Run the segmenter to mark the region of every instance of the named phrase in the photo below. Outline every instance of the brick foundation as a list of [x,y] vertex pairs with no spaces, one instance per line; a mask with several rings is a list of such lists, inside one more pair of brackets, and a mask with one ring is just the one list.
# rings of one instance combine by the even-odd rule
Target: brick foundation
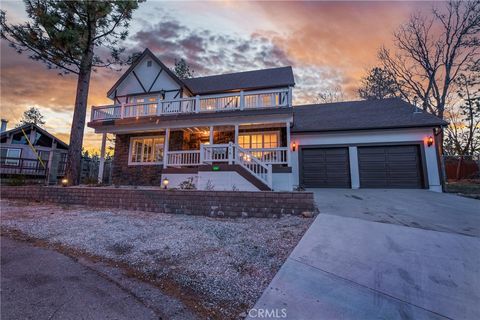
[[116,208],[166,213],[200,215],[220,217],[277,217],[283,214],[298,215],[306,211],[315,211],[313,193],[309,192],[254,192],[232,191],[212,191],[144,189],[128,189],[109,187],[66,187],[25,186],[15,187],[6,186],[1,189],[1,198],[51,202],[59,204],[69,204],[88,205],[97,207]]

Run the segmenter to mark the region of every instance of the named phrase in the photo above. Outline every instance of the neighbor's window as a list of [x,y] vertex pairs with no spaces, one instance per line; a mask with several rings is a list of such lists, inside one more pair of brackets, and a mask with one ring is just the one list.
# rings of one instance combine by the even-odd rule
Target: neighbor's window
[[266,132],[264,133],[240,133],[238,138],[239,140],[239,144],[242,148],[249,149],[273,148],[279,147],[279,136],[278,132]]
[[21,149],[13,148],[1,148],[1,154],[2,162],[6,165],[11,165],[18,166],[19,164],[19,160],[17,159],[11,159],[14,158],[20,158],[21,154]]
[[130,164],[153,164],[162,163],[163,159],[164,136],[158,136],[156,137],[144,137],[132,138],[130,144],[130,156],[129,160]]

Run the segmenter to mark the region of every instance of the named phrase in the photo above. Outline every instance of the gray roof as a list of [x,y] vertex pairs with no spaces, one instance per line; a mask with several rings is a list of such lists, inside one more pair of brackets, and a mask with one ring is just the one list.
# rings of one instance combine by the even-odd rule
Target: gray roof
[[391,99],[356,101],[296,106],[293,107],[294,113],[294,125],[292,129],[293,132],[307,132],[330,131],[355,130],[374,129],[400,128],[417,127],[431,127],[447,125],[448,123],[433,115],[415,108],[413,105],[396,98]]
[[67,149],[68,149],[68,144],[67,144],[50,133],[44,129],[33,123],[28,123],[23,125],[22,125],[0,133],[0,137],[3,138],[6,136],[9,136],[18,132],[21,132],[22,129],[28,129],[32,127],[36,129],[39,132],[45,135],[50,138],[55,140],[61,145]]
[[234,90],[239,90],[262,89],[280,87],[293,86],[295,83],[292,68],[289,66],[283,67],[250,71],[226,74],[202,77],[186,79],[182,80],[194,94],[210,94]]

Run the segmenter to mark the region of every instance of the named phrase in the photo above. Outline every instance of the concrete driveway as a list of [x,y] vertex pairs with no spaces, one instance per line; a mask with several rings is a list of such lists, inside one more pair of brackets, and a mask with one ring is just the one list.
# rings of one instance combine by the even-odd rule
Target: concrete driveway
[[258,312],[273,314],[272,310],[281,315],[286,313],[288,319],[480,319],[480,240],[478,232],[480,228],[480,201],[446,194],[440,194],[422,190],[330,190],[314,190],[321,214],[316,219],[251,311],[249,319],[254,319]]

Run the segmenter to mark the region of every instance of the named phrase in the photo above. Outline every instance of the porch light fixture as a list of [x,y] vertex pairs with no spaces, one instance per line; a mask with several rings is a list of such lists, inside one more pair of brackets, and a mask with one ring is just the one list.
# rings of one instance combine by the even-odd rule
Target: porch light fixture
[[428,147],[431,147],[433,144],[434,140],[432,136],[429,136],[427,139],[427,143]]
[[65,178],[61,180],[62,187],[66,187],[68,184],[68,179]]
[[160,90],[159,94],[160,94],[162,100],[165,100],[166,92],[165,90]]
[[292,151],[294,151],[295,153],[296,149],[296,144],[294,141],[292,144]]
[[164,189],[167,189],[167,185],[168,187],[169,182],[168,178],[164,178],[163,181]]

